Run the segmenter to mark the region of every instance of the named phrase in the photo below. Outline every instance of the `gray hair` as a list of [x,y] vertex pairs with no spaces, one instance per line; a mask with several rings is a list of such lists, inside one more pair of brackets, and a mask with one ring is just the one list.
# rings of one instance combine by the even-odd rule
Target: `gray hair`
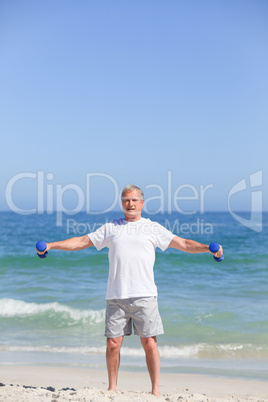
[[144,198],[144,194],[140,187],[137,186],[132,184],[128,184],[130,185],[126,185],[123,189],[121,193],[121,199],[123,198],[125,193],[128,192],[135,190],[138,190],[140,197],[140,198],[143,202]]

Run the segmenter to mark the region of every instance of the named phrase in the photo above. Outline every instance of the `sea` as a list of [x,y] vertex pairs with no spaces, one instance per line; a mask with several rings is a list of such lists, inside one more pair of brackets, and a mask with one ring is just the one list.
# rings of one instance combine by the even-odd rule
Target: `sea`
[[[268,375],[268,213],[264,212],[256,227],[248,227],[242,223],[251,221],[250,213],[240,213],[242,221],[237,219],[228,212],[207,212],[202,214],[184,215],[175,212],[143,216],[160,223],[179,236],[192,239],[205,244],[215,241],[223,246],[225,259],[221,262],[216,262],[211,254],[190,254],[169,248],[165,251],[156,248],[155,279],[158,290],[158,300],[165,333],[157,338],[161,361],[161,371],[168,373],[189,373],[262,380],[267,381]],[[35,245],[38,240],[49,242],[87,234],[113,219],[122,217],[122,212],[114,211],[107,214],[91,215],[84,212],[74,215],[64,215],[60,227],[55,214],[21,215],[10,212],[0,212],[0,360],[2,365],[32,365],[105,369],[106,338],[104,337],[106,284],[108,275],[108,249],[97,251],[94,247],[74,252],[51,250],[46,259],[41,259],[36,255]],[[121,351],[120,369],[133,372],[146,370],[145,358],[139,337],[133,335],[125,338]]]

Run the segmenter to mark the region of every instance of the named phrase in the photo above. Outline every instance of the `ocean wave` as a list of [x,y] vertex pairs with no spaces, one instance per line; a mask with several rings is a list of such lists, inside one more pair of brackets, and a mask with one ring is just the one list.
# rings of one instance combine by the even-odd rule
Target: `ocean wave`
[[24,346],[14,345],[7,346],[5,345],[1,345],[0,347],[0,351],[3,352],[29,352],[52,353],[56,353],[79,354],[84,354],[82,355],[91,354],[105,354],[106,348],[105,346],[101,347],[63,347],[65,346],[59,347],[55,347],[47,345],[39,346],[30,346],[22,345]]
[[103,323],[105,316],[105,310],[81,310],[69,307],[70,306],[63,305],[57,302],[40,304],[36,303],[28,303],[21,300],[7,299],[0,299],[0,317],[12,318],[21,317],[31,317],[46,315],[47,318],[56,318],[60,321],[66,321],[70,323],[94,324]]
[[[257,347],[251,344],[221,344],[217,345],[207,344],[197,344],[195,345],[183,345],[178,347],[165,345],[163,346],[159,346],[159,351],[161,358],[172,359],[214,359],[257,358],[268,359],[268,348],[264,346],[262,347]],[[51,353],[79,354],[86,355],[105,355],[106,350],[106,346],[92,347],[88,346],[80,347],[55,347],[47,345],[42,346],[18,345],[0,345],[0,352],[28,352]],[[120,352],[122,356],[125,356],[135,358],[144,357],[145,355],[143,348],[138,348],[122,347]]]

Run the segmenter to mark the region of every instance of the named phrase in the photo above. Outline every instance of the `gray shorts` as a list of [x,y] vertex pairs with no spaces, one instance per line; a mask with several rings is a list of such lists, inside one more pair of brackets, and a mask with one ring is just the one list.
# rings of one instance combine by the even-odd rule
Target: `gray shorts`
[[146,338],[159,335],[164,333],[162,322],[158,309],[157,297],[145,297],[122,299],[118,299],[106,300],[106,317],[105,336],[109,338],[114,338],[132,334],[132,322],[134,329],[134,334]]

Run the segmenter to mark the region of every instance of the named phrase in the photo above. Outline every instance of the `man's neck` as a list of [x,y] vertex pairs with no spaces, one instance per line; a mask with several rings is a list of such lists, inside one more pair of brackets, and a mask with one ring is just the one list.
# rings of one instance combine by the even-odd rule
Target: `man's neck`
[[125,214],[125,221],[130,222],[134,222],[138,221],[142,218],[141,215],[135,216],[126,216]]

